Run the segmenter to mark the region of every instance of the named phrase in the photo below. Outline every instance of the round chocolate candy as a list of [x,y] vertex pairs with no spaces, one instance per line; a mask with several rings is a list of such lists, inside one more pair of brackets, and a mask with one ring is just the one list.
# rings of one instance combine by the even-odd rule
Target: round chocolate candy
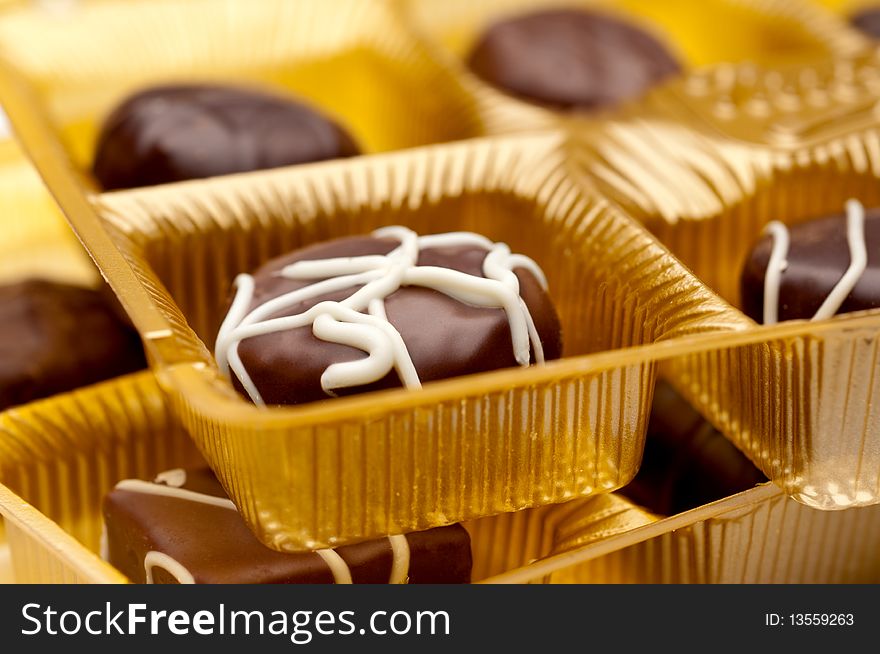
[[837,314],[880,307],[880,209],[864,210],[858,202],[850,201],[847,205],[847,212],[816,219],[789,227],[777,222],[770,223],[750,253],[741,274],[741,302],[744,312],[757,322],[766,324],[795,319],[825,319]]
[[472,71],[491,85],[521,98],[559,108],[593,110],[612,106],[638,97],[653,86],[682,71],[681,66],[665,46],[651,35],[639,28],[613,16],[583,10],[559,9],[526,14],[499,21],[488,28],[469,54],[468,64]]
[[33,279],[0,287],[0,322],[3,332],[0,342],[0,410],[142,369],[146,364],[140,338],[132,327],[123,321],[107,293],[48,281]]
[[345,394],[403,386],[416,389],[424,382],[558,358],[561,352],[560,323],[544,284],[543,274],[534,262],[476,234],[454,233],[420,237],[406,228],[391,226],[369,236],[349,237],[314,245],[268,262],[253,275],[239,276],[237,294],[217,338],[215,353],[221,370],[229,373],[235,386],[258,404],[297,404]]
[[149,88],[131,96],[112,112],[103,125],[97,144],[92,173],[105,190],[145,186],[359,155],[359,147],[345,129],[314,109],[290,99],[251,89],[206,85],[172,85]]

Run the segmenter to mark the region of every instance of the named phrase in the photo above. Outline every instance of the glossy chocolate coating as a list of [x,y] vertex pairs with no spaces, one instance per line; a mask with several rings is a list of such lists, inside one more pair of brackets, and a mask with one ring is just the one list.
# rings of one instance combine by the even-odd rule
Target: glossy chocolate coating
[[250,89],[203,85],[155,86],[131,96],[112,112],[103,125],[98,141],[93,166],[93,174],[105,190],[145,186],[359,155],[359,148],[349,134],[340,126],[314,109],[290,99]]
[[[316,553],[282,553],[268,548],[257,540],[237,511],[177,497],[169,497],[114,488],[105,498],[104,507],[109,562],[135,583],[146,583],[144,560],[148,552],[157,551],[172,557],[192,574],[196,584],[334,583],[333,574],[324,559]],[[409,583],[469,583],[472,558],[468,532],[461,526],[453,525],[405,535],[410,549]],[[350,568],[353,583],[388,583],[392,568],[393,556],[389,539],[381,538],[353,545],[339,547],[335,550]],[[208,468],[188,469],[183,489],[218,497],[227,497],[222,487]],[[154,568],[154,583],[177,583],[176,579],[161,568]]]
[[742,491],[768,480],[740,451],[706,420],[666,382],[660,381],[656,386],[642,464],[634,480],[619,492],[653,512],[662,515],[672,515]]
[[880,38],[880,6],[866,8],[853,13],[850,17],[850,24],[865,34],[874,38]]
[[[790,227],[790,248],[787,256],[788,266],[782,273],[779,296],[778,321],[812,318],[849,266],[850,260],[845,214],[840,214],[813,220]],[[865,211],[865,235],[867,246],[867,268],[841,306],[837,313],[844,313],[880,307],[880,208]],[[772,238],[766,234],[757,243],[746,261],[741,276],[741,303],[746,314],[759,323],[763,323],[764,281],[772,247]]]
[[2,330],[0,341],[0,410],[142,369],[146,366],[141,342],[135,330],[122,320],[106,294],[100,291],[35,279],[0,287],[0,323]]
[[[422,383],[462,375],[516,366],[507,316],[502,309],[478,308],[426,288],[406,286],[387,297],[385,305],[388,318],[401,334]],[[366,356],[363,351],[344,345],[323,341],[313,335],[311,325],[299,328],[246,339],[238,346],[241,359],[266,404],[296,404],[328,398],[321,386],[321,374],[333,363],[357,360]],[[400,244],[397,240],[358,236],[321,243],[272,260],[254,274],[256,292],[249,309],[253,309],[269,300],[312,283],[287,279],[274,273],[295,261],[389,253]],[[562,346],[559,320],[549,297],[529,270],[516,269],[522,296],[530,311],[543,345],[545,359],[559,358]],[[419,255],[418,264],[450,268],[481,277],[486,249],[470,247],[424,248]],[[397,373],[393,371],[373,384],[338,390],[340,395],[401,386]],[[351,295],[356,287],[339,292],[320,296],[272,317],[301,313],[322,300],[339,301]]]
[[560,9],[531,13],[502,20],[490,26],[470,52],[467,64],[476,74],[490,84],[521,98],[559,108],[594,109],[609,107],[640,96],[651,87],[682,71],[681,66],[663,44],[646,32],[616,17],[582,10]]

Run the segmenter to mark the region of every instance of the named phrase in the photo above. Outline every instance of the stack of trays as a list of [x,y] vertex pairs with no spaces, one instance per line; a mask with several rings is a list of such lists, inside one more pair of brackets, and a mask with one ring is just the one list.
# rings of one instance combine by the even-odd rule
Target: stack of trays
[[[88,2],[66,23],[19,8],[0,14],[0,99],[27,154],[143,340],[151,370],[8,410],[0,418],[0,505],[17,581],[124,582],[127,578],[100,558],[102,497],[120,480],[193,465],[204,456],[251,531],[267,548],[302,553],[460,522],[470,534],[474,582],[868,582],[880,580],[880,388],[874,383],[880,338],[879,310],[762,326],[740,311],[739,274],[751,246],[771,219],[791,225],[841,209],[849,198],[880,206],[880,60],[869,40],[817,5],[791,0],[771,3],[711,0],[696,18],[686,2],[588,2],[649,28],[673,47],[685,71],[638,101],[589,118],[538,106],[500,92],[468,71],[463,58],[486,25],[506,15],[552,3],[533,0],[225,2]],[[285,408],[256,406],[235,390],[211,354],[235,277],[295,248],[400,224],[422,233],[475,231],[535,260],[545,272],[565,337],[563,358],[543,365],[500,370],[429,383],[419,390],[385,390]],[[90,171],[101,123],[114,105],[139,87],[174,81],[221,80],[275,86],[323,108],[349,127],[365,156],[103,193]],[[770,482],[672,516],[659,516],[621,496],[641,466],[655,385],[662,376],[766,474]],[[10,213],[40,217],[18,225],[2,274],[76,275],[87,284],[97,276],[26,163],[13,152],[0,180],[16,190]]]

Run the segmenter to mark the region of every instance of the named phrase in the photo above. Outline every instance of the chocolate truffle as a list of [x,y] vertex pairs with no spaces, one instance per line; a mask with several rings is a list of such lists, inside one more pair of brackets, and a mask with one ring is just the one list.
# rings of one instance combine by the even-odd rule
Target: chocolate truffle
[[314,245],[270,261],[252,275],[238,276],[237,293],[217,338],[215,353],[221,371],[229,373],[235,386],[258,404],[296,404],[346,394],[402,386],[415,389],[425,382],[558,358],[562,347],[559,319],[546,289],[543,273],[533,261],[477,234],[459,232],[420,237],[404,227],[388,227],[367,236],[348,237]]
[[[825,319],[837,314],[880,307],[880,209],[864,210],[859,202],[849,201],[845,213],[814,219],[791,227],[775,222],[768,224],[764,234],[751,251],[741,273],[741,302],[745,313],[759,323],[771,324],[780,321],[798,319]],[[778,253],[771,261],[774,250]]]
[[32,279],[0,287],[0,323],[2,330],[0,341],[0,410],[142,369],[146,365],[140,339],[135,330],[122,319],[107,294],[100,291],[47,281]]
[[584,10],[558,9],[520,15],[499,21],[488,28],[470,52],[467,62],[473,72],[491,85],[518,97],[557,108],[589,110],[611,107],[625,101],[637,98],[652,87],[681,72],[681,66],[665,46],[645,31],[616,17]]
[[672,515],[748,489],[766,481],[766,477],[729,441],[707,421],[681,396],[667,382],[659,381],[656,386],[642,463],[637,475],[620,493],[653,512],[662,515]]
[[462,526],[455,525],[312,552],[284,553],[265,547],[251,532],[211,471],[206,467],[185,470],[179,469],[163,472],[155,481],[123,480],[104,499],[105,537],[105,558],[132,581],[138,583],[261,584],[266,583],[469,583],[472,558],[468,533]]
[[851,25],[863,33],[874,38],[880,38],[880,6],[875,6],[871,7],[867,7],[856,12],[851,15],[849,20]]
[[130,97],[111,113],[104,123],[98,139],[93,166],[94,176],[105,190],[145,186],[359,155],[359,148],[344,128],[313,108],[290,99],[251,89],[212,85],[170,85],[149,88]]

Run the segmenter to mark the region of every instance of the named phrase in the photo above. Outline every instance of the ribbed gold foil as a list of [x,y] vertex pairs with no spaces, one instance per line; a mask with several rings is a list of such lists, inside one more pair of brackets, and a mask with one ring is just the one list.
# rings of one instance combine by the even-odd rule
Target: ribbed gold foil
[[689,71],[717,63],[746,61],[771,66],[801,65],[856,53],[869,47],[867,40],[832,13],[814,5],[808,0],[703,0],[697,10],[691,0],[474,0],[399,0],[400,9],[409,28],[422,38],[438,59],[450,69],[477,100],[488,133],[505,133],[558,126],[577,119],[577,114],[565,114],[545,109],[497,90],[470,72],[466,65],[466,57],[484,30],[496,20],[540,9],[567,7],[592,9],[617,15],[649,32],[666,44]]
[[[627,355],[625,348],[705,332],[729,332],[749,324],[703,287],[639,226],[586,192],[567,173],[561,134],[508,140],[482,140],[351,160],[105,195],[94,200],[105,227],[150,301],[145,307],[129,300],[127,307],[155,355],[155,367],[185,423],[260,539],[276,549],[309,549],[563,501],[619,488],[635,474],[640,458],[656,366],[641,353]],[[546,366],[501,371],[426,385],[422,391],[394,391],[331,400],[295,408],[260,409],[243,400],[217,372],[210,350],[234,276],[286,251],[333,237],[363,233],[388,224],[404,224],[422,233],[471,229],[533,257],[545,270],[564,327],[567,359]],[[146,326],[158,315],[165,327],[152,334]],[[106,267],[111,285],[119,271]]]
[[146,371],[0,413],[0,511],[5,521],[16,582],[23,583],[121,583],[125,578],[97,557],[102,524],[100,506],[104,494],[123,478],[150,478],[162,470],[194,463],[201,460],[193,444],[172,416],[152,375]]
[[385,0],[161,0],[108,1],[74,3],[60,16],[29,7],[11,8],[0,17],[0,56],[29,81],[52,126],[57,147],[63,148],[85,185],[93,184],[88,174],[97,133],[105,116],[128,94],[147,85],[177,81],[209,81],[263,85],[306,100],[344,124],[368,153],[477,136],[482,131],[473,102],[449,73],[435,64],[422,46],[402,28]]
[[[766,223],[776,219],[792,225],[820,215],[840,212],[846,200],[854,196],[869,206],[880,205],[880,56],[875,53],[782,72],[749,66],[718,66],[653,93],[640,108],[605,125],[581,128],[568,160],[588,174],[581,178],[641,221],[706,283],[733,304],[739,305],[739,279],[743,263]],[[669,373],[680,390],[789,494],[812,506],[831,510],[880,502],[880,418],[877,414],[878,331],[880,314],[872,312],[863,317],[843,316],[819,323],[788,323],[779,331],[765,330],[763,342],[727,346],[671,360]]]
[[553,553],[582,547],[655,521],[660,519],[615,493],[609,493],[556,505],[550,505],[478,519],[465,523],[473,544],[473,580],[477,581],[526,566]]
[[[151,478],[161,470],[198,464],[201,459],[150,373],[141,373],[31,404],[0,414],[0,515],[5,520],[14,577],[16,583],[126,583],[127,579],[98,556],[102,527],[101,498],[122,478]],[[480,519],[467,525],[471,535],[474,581],[522,566],[555,550],[559,531],[577,522],[578,538],[584,542],[598,541],[654,519],[621,497],[610,494],[562,505]]]
[[[474,581],[492,583],[877,583],[880,579],[880,562],[874,554],[880,545],[880,506],[833,512],[816,511],[784,496],[779,489],[769,484],[660,521],[622,498],[611,494],[475,520],[466,525],[472,537]],[[127,579],[97,556],[101,528],[100,499],[119,479],[133,477],[149,478],[162,469],[195,464],[200,459],[150,374],[143,372],[0,414],[0,513],[5,521],[16,583],[126,583]]]
[[723,583],[731,584],[756,583],[798,584],[805,583],[880,583],[880,561],[876,555],[880,542],[880,506],[862,507],[836,513],[813,509],[785,496],[776,486],[766,484],[722,500],[646,525],[575,550],[552,555],[524,567],[484,579],[484,583]]

